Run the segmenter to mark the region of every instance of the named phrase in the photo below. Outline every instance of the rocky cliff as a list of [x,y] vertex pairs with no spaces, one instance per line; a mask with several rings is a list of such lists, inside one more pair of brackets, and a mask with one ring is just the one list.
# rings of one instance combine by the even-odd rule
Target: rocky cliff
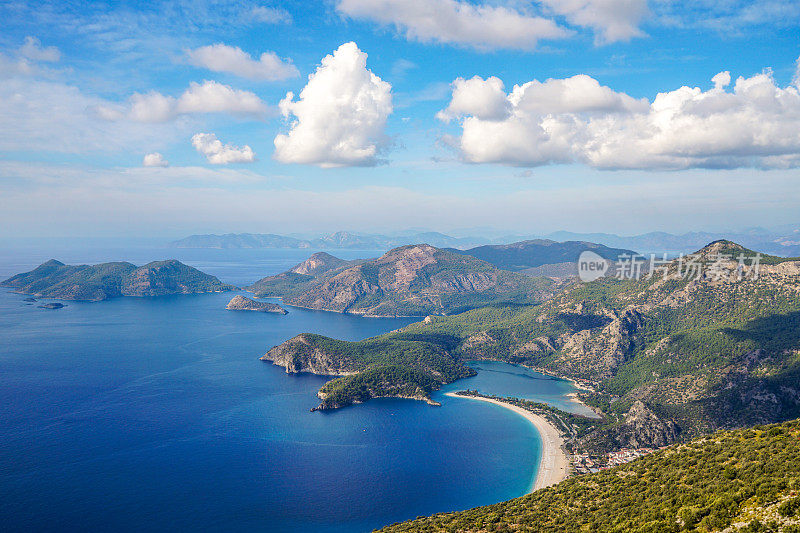
[[338,376],[354,374],[363,369],[363,365],[359,364],[352,358],[345,354],[336,353],[330,350],[325,350],[324,346],[317,342],[317,338],[309,334],[300,334],[271,349],[260,359],[285,368],[287,373],[297,373],[306,372],[321,375]]

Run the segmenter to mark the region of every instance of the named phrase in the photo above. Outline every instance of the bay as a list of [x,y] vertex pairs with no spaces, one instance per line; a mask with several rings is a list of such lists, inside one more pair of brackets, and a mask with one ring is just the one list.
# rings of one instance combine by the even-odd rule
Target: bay
[[[71,302],[63,309],[47,310],[25,303],[21,295],[0,289],[0,511],[6,531],[114,530],[311,531],[340,532],[363,531],[423,514],[474,507],[522,495],[529,486],[539,460],[539,437],[531,425],[510,411],[492,405],[436,395],[441,408],[409,400],[382,399],[330,412],[309,412],[317,404],[316,391],[328,378],[310,375],[288,375],[280,368],[257,360],[267,349],[300,332],[313,332],[353,341],[399,328],[415,319],[373,319],[290,307],[288,316],[224,311],[232,293],[154,298],[120,298],[97,303]],[[128,260],[137,264],[173,256],[237,286],[286,269],[311,254],[302,250],[232,250],[87,249],[0,251],[1,277],[31,268],[53,256],[68,263]],[[478,376],[449,385],[442,391],[476,387],[487,393],[520,395],[566,405],[572,385],[516,366],[480,361]],[[376,256],[380,252],[339,250],[334,254],[346,258]]]

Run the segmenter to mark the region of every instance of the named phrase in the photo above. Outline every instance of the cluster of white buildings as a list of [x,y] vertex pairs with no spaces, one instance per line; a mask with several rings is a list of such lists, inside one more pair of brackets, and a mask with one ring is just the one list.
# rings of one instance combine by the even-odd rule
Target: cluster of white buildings
[[650,448],[622,448],[621,450],[609,453],[605,456],[592,458],[589,454],[585,453],[573,455],[572,460],[573,469],[578,475],[583,474],[592,473],[630,462],[638,458],[653,452],[656,449]]

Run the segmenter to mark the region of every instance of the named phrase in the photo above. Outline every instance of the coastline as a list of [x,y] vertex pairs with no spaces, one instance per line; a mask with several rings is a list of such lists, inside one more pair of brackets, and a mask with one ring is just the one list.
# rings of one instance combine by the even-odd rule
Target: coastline
[[569,461],[562,448],[563,440],[558,430],[546,419],[525,409],[494,399],[472,396],[461,396],[449,391],[445,396],[464,399],[482,401],[495,404],[513,411],[528,420],[535,427],[541,438],[542,444],[541,455],[537,471],[536,478],[529,488],[528,493],[559,483],[569,476]]

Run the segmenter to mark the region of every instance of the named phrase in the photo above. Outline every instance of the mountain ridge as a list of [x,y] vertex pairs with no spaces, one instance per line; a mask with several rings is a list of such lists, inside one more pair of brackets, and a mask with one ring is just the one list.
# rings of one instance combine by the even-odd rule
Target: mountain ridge
[[283,273],[263,278],[247,288],[257,296],[281,296],[285,303],[302,307],[368,316],[425,316],[429,314],[443,314],[459,308],[474,307],[500,301],[529,303],[549,296],[557,283],[547,278],[534,278],[498,269],[484,261],[424,244],[397,247],[372,260],[343,261],[326,253],[314,254],[307,260]]

